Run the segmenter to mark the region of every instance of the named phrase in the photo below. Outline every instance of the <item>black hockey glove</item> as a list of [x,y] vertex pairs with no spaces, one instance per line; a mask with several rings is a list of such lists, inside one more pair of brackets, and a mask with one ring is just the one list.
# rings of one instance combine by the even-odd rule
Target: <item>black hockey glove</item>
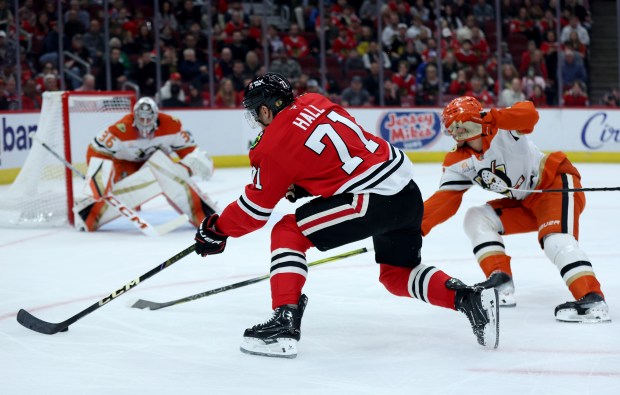
[[219,216],[217,213],[205,218],[198,228],[195,238],[195,252],[204,257],[204,256],[222,253],[225,249],[228,236],[217,231],[214,226]]
[[291,184],[288,189],[285,195],[285,198],[290,201],[290,202],[295,203],[298,199],[312,196],[310,193],[303,188],[294,184]]

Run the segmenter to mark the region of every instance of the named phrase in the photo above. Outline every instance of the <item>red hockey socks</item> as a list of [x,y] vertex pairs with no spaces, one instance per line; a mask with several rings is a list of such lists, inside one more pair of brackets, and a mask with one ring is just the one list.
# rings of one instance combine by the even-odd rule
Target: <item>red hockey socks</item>
[[397,296],[412,297],[437,306],[454,309],[455,290],[448,289],[445,285],[446,281],[452,277],[442,271],[434,267],[420,264],[413,269],[393,266],[385,264],[380,264],[380,282],[385,286],[388,291]]
[[303,287],[305,283],[308,269],[305,253],[313,244],[301,232],[296,222],[294,215],[290,214],[283,217],[274,227],[272,231],[272,241],[271,246],[272,254],[271,261],[270,278],[273,309],[286,304],[297,304]]

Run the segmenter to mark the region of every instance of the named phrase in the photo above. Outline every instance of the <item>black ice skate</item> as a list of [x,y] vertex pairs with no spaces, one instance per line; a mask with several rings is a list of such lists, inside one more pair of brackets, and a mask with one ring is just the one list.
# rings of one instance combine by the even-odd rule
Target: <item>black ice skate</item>
[[456,290],[455,301],[455,308],[466,315],[469,321],[480,345],[493,348],[497,348],[499,343],[499,303],[497,290],[493,288],[489,289],[485,289],[475,286],[467,286],[458,279],[452,278],[446,282],[446,287],[450,289]]
[[264,323],[256,325],[245,330],[243,342],[239,349],[245,353],[250,354],[275,357],[294,358],[297,356],[297,349],[296,345],[300,338],[300,329],[301,321],[308,299],[305,295],[301,294],[298,305],[286,305],[278,307],[274,310],[272,317]]
[[491,274],[488,279],[474,285],[487,289],[494,288],[498,291],[499,301],[499,307],[516,307],[516,300],[514,296],[514,285],[511,277],[507,274],[500,271],[496,271]]
[[555,316],[558,321],[565,322],[592,323],[609,322],[612,320],[610,319],[608,307],[603,297],[597,293],[591,292],[579,299],[580,300],[566,302],[560,305],[555,308]]

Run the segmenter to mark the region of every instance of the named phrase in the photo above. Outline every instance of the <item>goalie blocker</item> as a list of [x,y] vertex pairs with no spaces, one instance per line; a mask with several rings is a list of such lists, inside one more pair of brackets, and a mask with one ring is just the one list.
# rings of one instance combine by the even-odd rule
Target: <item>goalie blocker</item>
[[198,187],[190,177],[191,173],[198,173],[197,168],[203,175],[205,167],[212,170],[212,162],[202,159],[207,156],[198,152],[183,163],[176,163],[167,155],[161,151],[156,151],[138,171],[115,183],[112,161],[99,158],[91,158],[89,165],[84,191],[87,197],[76,204],[74,211],[76,219],[75,228],[86,231],[94,231],[122,215],[118,210],[111,206],[109,201],[103,197],[108,193],[112,195],[126,206],[134,209],[161,194],[165,196],[167,200],[178,213],[186,215],[195,227],[206,217],[220,211],[215,203],[204,193]]

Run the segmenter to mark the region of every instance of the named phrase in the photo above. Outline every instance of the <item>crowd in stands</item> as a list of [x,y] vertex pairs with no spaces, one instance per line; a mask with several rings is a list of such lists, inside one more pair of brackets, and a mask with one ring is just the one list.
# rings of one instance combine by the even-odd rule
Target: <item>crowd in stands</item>
[[[59,27],[56,1],[23,0],[18,10],[12,10],[13,2],[0,0],[0,109],[16,108],[17,63],[21,66],[22,109],[40,109],[42,92],[59,90],[59,34],[68,56],[64,56],[65,84],[67,90],[105,90],[108,85],[105,61],[110,60],[111,90],[124,90],[137,85],[141,96],[156,97],[164,107],[200,107],[237,108],[241,106],[244,86],[255,76],[270,71],[282,73],[291,80],[297,95],[307,91],[323,93],[335,101],[350,106],[378,106],[381,90],[385,106],[439,106],[459,95],[473,95],[485,105],[508,106],[519,100],[533,100],[538,107],[557,105],[584,107],[590,104],[587,92],[591,19],[588,0],[563,0],[560,20],[556,19],[556,0],[501,0],[501,30],[503,41],[501,51],[496,48],[497,37],[495,0],[442,0],[439,17],[435,13],[435,2],[427,0],[392,0],[384,1],[377,20],[377,2],[373,0],[325,0],[325,22],[321,24],[317,1],[275,1],[273,7],[276,13],[287,7],[289,18],[267,27],[263,36],[263,18],[254,6],[262,2],[177,0],[160,1],[161,23],[159,27],[162,88],[156,86],[156,54],[152,1],[110,1],[108,55],[102,26],[105,18],[101,0],[63,0],[62,33]],[[15,20],[16,13],[19,19],[21,56],[16,59]],[[618,91],[613,90],[600,105],[618,104]],[[317,33],[322,25],[325,35],[325,57],[321,59],[321,44]],[[213,58],[209,59],[208,26],[213,31]],[[322,87],[320,69],[324,64],[328,83]],[[210,93],[210,64],[214,75],[213,98]],[[560,27],[560,45],[556,37],[557,23]],[[562,75],[557,75],[559,61]],[[383,69],[383,86],[379,82]]]

